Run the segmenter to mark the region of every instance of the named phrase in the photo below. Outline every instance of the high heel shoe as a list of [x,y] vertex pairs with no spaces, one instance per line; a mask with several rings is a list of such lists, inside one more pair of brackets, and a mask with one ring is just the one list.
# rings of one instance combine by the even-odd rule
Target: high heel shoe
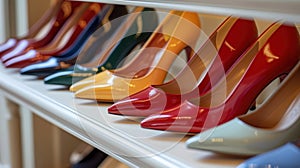
[[[203,94],[210,90],[212,84],[216,84],[218,80],[222,77],[222,71],[226,72],[239,57],[257,38],[257,30],[255,22],[251,20],[240,19],[232,17],[228,17],[214,32],[207,41],[187,64],[183,70],[177,75],[175,79],[165,84],[153,86],[151,86],[142,91],[128,97],[115,103],[115,104],[108,108],[108,112],[111,114],[135,116],[141,116],[145,117],[150,115],[154,112],[170,109],[176,106],[185,100],[193,98]],[[210,63],[213,62],[202,82],[200,77],[205,73],[205,69],[209,66],[204,66],[201,68],[202,61]],[[210,52],[211,48],[211,42],[217,53]],[[192,78],[196,78],[195,83],[191,81]],[[208,74],[214,74],[211,78]],[[185,82],[189,79],[189,83]],[[201,80],[200,84],[196,84]],[[218,57],[217,60],[213,58]],[[210,61],[203,61],[205,60],[212,60]]]
[[287,167],[290,168],[296,168],[300,167],[300,159],[299,161],[300,155],[300,140],[294,142],[290,142],[280,147],[265,153],[256,156],[247,160],[243,163],[237,166],[237,168],[268,168],[266,167],[275,168]]
[[10,58],[7,60],[3,61],[3,65],[9,68],[22,68],[31,64],[49,59],[52,55],[56,55],[60,57],[66,57],[72,54],[77,51],[89,36],[100,24],[100,19],[98,15],[102,14],[102,12],[99,12],[104,5],[97,3],[89,3],[81,5],[79,9],[75,11],[72,17],[68,21],[57,35],[53,41],[44,47],[37,49],[31,49],[20,54]]
[[[72,91],[78,90],[75,94],[75,96],[81,98],[94,99],[111,102],[112,101],[121,99],[129,95],[137,92],[147,87],[152,84],[161,84],[167,74],[168,69],[181,50],[185,49],[189,49],[188,52],[191,50],[190,47],[194,46],[198,38],[198,34],[200,34],[200,22],[198,14],[188,12],[172,11],[155,31],[140,52],[136,55],[135,59],[130,62],[126,66],[116,70],[112,73],[111,71],[105,71],[96,75],[81,81],[72,85],[70,89]],[[163,32],[170,30],[171,28],[171,32]],[[192,53],[188,53],[189,57]]]
[[163,111],[158,114],[151,115],[141,122],[141,126],[144,128],[184,132],[198,133],[206,129],[211,128],[226,122],[234,118],[247,112],[251,105],[255,100],[259,93],[272,81],[276,78],[286,74],[292,69],[299,60],[300,50],[300,39],[299,34],[295,26],[289,25],[285,25],[281,23],[275,23],[266,30],[259,38],[241,57],[232,67],[225,77],[220,81],[216,87],[206,94],[196,99],[186,101],[174,108],[167,111]]
[[[123,30],[119,33],[123,32],[122,35],[124,35],[127,29],[129,34],[125,35],[127,37],[118,42],[119,47],[113,48],[113,52],[107,60],[103,59],[103,62],[99,65],[104,66],[100,69],[106,68],[111,69],[115,67],[120,63],[127,53],[131,51],[135,47],[139,44],[145,42],[151,34],[148,32],[145,33],[139,32],[147,29],[151,29],[151,26],[156,26],[157,20],[155,11],[152,16],[147,14],[141,14],[141,22],[147,19],[147,24],[143,24],[143,26],[138,28],[138,24],[131,24],[128,22],[125,23],[131,25],[130,29],[123,27]],[[52,59],[56,59],[56,61],[52,61],[50,64],[51,60],[37,64],[21,69],[21,74],[37,75],[39,76],[43,74],[47,76],[54,72],[62,69],[63,68],[60,64],[63,62],[64,65],[69,62],[69,61],[64,58],[60,57],[50,58]],[[83,52],[79,56],[79,61],[83,61],[84,57],[89,57],[97,55],[101,57],[100,53],[96,53],[92,54],[93,51],[89,51],[91,47],[94,52],[99,51],[99,48],[101,48],[101,44],[106,44],[110,41],[105,41],[105,43],[102,42],[106,39],[100,38],[105,36],[99,36],[97,40],[99,43],[95,43],[95,36],[90,37],[94,43],[90,45],[84,46]],[[86,73],[89,69],[87,68],[82,72],[78,71],[79,76],[77,78],[75,74],[70,75],[69,82],[72,83],[72,81],[77,80],[83,79],[85,74],[90,75],[97,72],[96,68],[89,68],[93,70]],[[108,23],[111,25],[110,29],[114,29],[112,32],[117,31],[117,30],[113,28],[120,27],[116,22],[125,22],[125,17],[112,21],[113,23]],[[140,12],[153,11],[152,9],[140,8]],[[118,39],[111,39],[114,45],[120,38],[119,36]],[[103,29],[99,30],[106,34],[109,33]],[[152,20],[152,25],[146,28],[144,26],[148,26]],[[75,66],[75,71],[78,70],[79,66]],[[139,19],[135,18],[131,20],[132,23],[135,19],[136,21]],[[114,11],[119,12],[118,8],[115,8]],[[95,51],[95,45],[98,49]],[[66,82],[69,80],[62,79]],[[95,34],[103,34],[98,32]],[[73,71],[70,68],[69,71]],[[112,48],[111,46],[107,48]],[[94,59],[90,61],[95,61]],[[77,64],[77,58],[76,62]],[[49,80],[49,78],[46,79]]]
[[59,11],[55,17],[50,21],[51,23],[51,29],[40,39],[28,39],[19,41],[13,48],[11,48],[4,52],[0,53],[1,62],[9,59],[21,53],[27,49],[34,48],[38,48],[44,46],[53,40],[53,39],[66,22],[69,18],[73,15],[74,11],[82,5],[88,3],[80,2],[64,1]]
[[295,140],[300,137],[300,91],[299,82],[300,84],[300,61],[298,64],[283,82],[280,87],[260,108],[253,112],[236,118],[227,123],[201,133],[189,139],[187,142],[188,147],[230,154],[247,155],[253,155],[263,153],[278,147],[290,141]]
[[105,5],[105,7],[101,9],[101,13],[100,11],[95,18],[89,22],[84,29],[77,40],[73,42],[72,46],[58,55],[54,55],[44,61],[39,61],[38,63],[32,64],[21,69],[20,72],[23,75],[34,75],[40,78],[42,78],[60,70],[63,68],[68,68],[72,66],[76,61],[80,51],[81,51],[81,48],[85,47],[85,42],[93,33],[96,29],[98,29],[102,22],[111,16],[116,16],[120,17],[128,12],[125,6],[121,6]]
[[13,47],[17,44],[17,42],[21,40],[33,38],[33,39],[38,38],[38,36],[41,30],[46,31],[51,28],[50,27],[49,24],[50,24],[50,20],[51,20],[53,16],[57,15],[58,10],[59,12],[60,7],[64,1],[62,0],[58,0],[60,1],[56,1],[55,4],[51,5],[49,9],[40,17],[38,21],[33,24],[29,29],[27,33],[21,37],[9,38],[7,41],[0,45],[0,53],[2,53]]

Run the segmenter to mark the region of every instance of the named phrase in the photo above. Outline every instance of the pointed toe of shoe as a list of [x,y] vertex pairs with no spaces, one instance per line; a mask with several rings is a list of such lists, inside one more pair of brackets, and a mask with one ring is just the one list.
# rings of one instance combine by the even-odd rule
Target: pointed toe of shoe
[[130,100],[125,100],[119,101],[114,104],[108,108],[108,112],[111,114],[119,115],[132,116],[142,117],[146,117],[154,113],[148,108],[152,105],[148,102],[136,102],[135,99],[128,99]]
[[[75,83],[70,86],[70,91],[75,92],[80,90],[86,87],[95,85],[100,84],[105,84],[109,83],[108,80],[109,82],[112,78],[112,72],[111,72],[107,70],[100,73],[87,77],[84,75],[85,78]],[[81,79],[81,75],[76,73],[74,73],[73,76],[79,76]]]
[[56,73],[53,74],[48,76],[44,79],[44,83],[47,84],[49,84],[64,85],[68,86],[72,85],[73,81],[73,80],[71,75],[73,71],[65,71]]
[[164,93],[159,92],[163,92],[151,86],[141,91],[131,95],[128,97],[119,101],[114,104],[109,108],[108,107],[108,112],[112,114],[131,116],[144,117],[150,116],[151,114],[158,113],[165,110],[168,106],[166,97]]
[[149,116],[145,114],[142,114],[148,110],[151,105],[147,100],[145,97],[145,100],[138,95],[144,95],[140,92],[137,93],[130,96],[120,100],[121,101],[118,101],[108,108],[108,112],[111,114],[121,115],[134,116]]
[[201,132],[203,128],[201,127],[202,121],[198,118],[204,118],[198,113],[198,109],[197,111],[194,106],[190,106],[189,103],[185,102],[184,103],[173,108],[162,112],[153,114],[148,117],[142,121],[142,127],[147,128],[160,130],[164,130],[176,132],[189,133],[197,133]]
[[162,115],[153,115],[149,116],[143,120],[142,119],[141,126],[143,128],[159,130],[169,130],[175,120],[173,119],[168,115],[160,114]]
[[160,115],[155,114],[153,115],[151,115],[144,119],[141,123],[141,127],[149,129],[161,130],[166,131],[174,132],[191,133],[196,133],[200,132],[200,129],[196,127],[192,126],[194,125],[190,123],[189,117],[185,118],[186,117],[175,117],[171,115],[171,116],[167,114],[158,114]]
[[82,88],[75,92],[75,97],[85,99],[90,99],[95,100],[97,95],[95,92],[95,90],[94,86],[89,86]]
[[92,85],[79,90],[76,92],[75,93],[75,97],[84,99],[88,99],[95,100],[103,102],[115,102],[113,101],[118,100],[121,98],[117,97],[120,95],[113,95],[112,93],[112,89],[110,85]]
[[87,78],[79,81],[71,85],[69,89],[71,92],[76,92],[84,88],[89,86],[93,86],[95,83],[95,79],[92,77],[88,78]]
[[119,109],[114,103],[112,106],[108,107],[107,111],[108,109],[108,113],[118,115],[123,115],[121,111]]

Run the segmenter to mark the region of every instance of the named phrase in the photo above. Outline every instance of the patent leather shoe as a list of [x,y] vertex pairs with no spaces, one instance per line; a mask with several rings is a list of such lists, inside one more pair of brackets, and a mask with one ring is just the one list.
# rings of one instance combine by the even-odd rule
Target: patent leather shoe
[[26,34],[20,37],[12,37],[7,40],[2,44],[0,46],[0,54],[6,51],[11,48],[12,48],[16,45],[18,41],[28,39],[37,39],[42,31],[48,31],[51,29],[49,25],[52,18],[54,18],[57,14],[61,6],[64,1],[62,0],[58,1],[57,1],[50,6],[38,20],[31,26]]
[[[214,32],[207,41],[192,58],[185,67],[176,77],[176,78],[169,82],[161,85],[152,86],[117,102],[107,109],[110,114],[124,115],[146,117],[154,113],[155,112],[170,109],[178,105],[185,100],[193,98],[203,94],[210,90],[214,83],[216,84],[224,72],[226,73],[231,66],[239,57],[257,38],[257,29],[254,20],[250,20],[240,19],[232,17],[228,17]],[[211,51],[211,42],[216,51],[215,56]],[[202,66],[202,62],[208,62],[203,68],[199,68]],[[205,72],[207,68],[209,68],[209,72]],[[195,82],[190,81],[195,78]],[[209,74],[213,74],[210,78]]]
[[187,142],[188,147],[224,153],[242,155],[253,155],[263,153],[276,148],[288,142],[296,139],[300,137],[299,128],[300,130],[300,89],[299,85],[300,81],[300,61],[298,64],[283,82],[274,94],[259,108],[256,111],[234,119],[224,124],[201,133],[189,139]]
[[247,160],[241,164],[236,167],[239,168],[264,168],[268,167],[273,168],[282,168],[286,167],[291,168],[296,168],[300,167],[300,159],[299,161],[300,155],[300,144],[299,140],[297,141],[288,143],[282,146],[270,151],[256,156]]
[[110,15],[114,14],[115,17],[115,12],[119,12],[120,16],[127,13],[126,7],[124,6],[119,6],[107,5],[102,8],[100,12],[98,10],[96,14],[93,19],[92,17],[91,19],[82,31],[78,38],[73,42],[72,46],[60,54],[55,56],[45,61],[44,61],[30,65],[21,69],[20,73],[24,75],[34,75],[39,77],[40,78],[47,76],[60,70],[64,68],[68,68],[76,63],[79,54],[82,48],[85,47],[86,41],[99,27],[100,26],[102,21]]
[[[137,54],[134,59],[123,67],[113,71],[106,71],[72,85],[70,89],[73,91],[79,90],[75,94],[76,97],[90,99],[95,99],[99,101],[107,101],[109,102],[121,99],[131,94],[138,92],[152,84],[161,84],[164,80],[167,74],[169,68],[177,56],[180,52],[186,50],[189,58],[192,55],[190,51],[192,46],[194,46],[200,33],[200,22],[198,14],[189,12],[172,11],[157,28],[141,50]],[[85,86],[89,87],[84,88]]]
[[[65,70],[49,76],[44,80],[46,84],[54,84],[65,85],[69,86],[83,79],[91,76],[104,70],[111,70],[121,66],[123,61],[130,53],[134,48],[137,49],[145,43],[151,34],[157,26],[158,22],[156,11],[152,8],[136,7],[131,13],[123,17],[116,20],[112,21],[110,25],[110,30],[108,34],[105,29],[101,28],[92,36],[91,40],[95,41],[89,45],[84,46],[83,50],[80,54],[78,59],[85,59],[86,55],[92,58],[94,58],[89,61],[85,61],[88,63],[81,63],[77,61],[76,65],[74,66],[74,70]],[[104,40],[107,43],[103,43]]]
[[275,79],[283,75],[285,75],[298,63],[300,52],[300,39],[299,34],[295,26],[279,23],[273,23],[241,57],[234,65],[218,85],[208,93],[195,99],[187,100],[178,106],[167,111],[162,111],[157,114],[151,115],[141,122],[142,127],[151,129],[198,133],[204,130],[211,128],[229,121],[238,116],[246,113],[261,91],[270,83]]
[[83,5],[85,5],[88,3],[73,1],[75,2],[68,1],[64,1],[61,6],[56,16],[51,19],[51,29],[40,39],[33,39],[35,38],[28,39],[24,39],[17,42],[13,47],[6,50],[0,53],[0,59],[2,62],[7,60],[22,53],[23,52],[29,49],[42,47],[46,45],[52,41],[59,31],[63,28],[65,24],[73,14],[75,10],[79,8]]
[[[81,47],[87,39],[98,27],[101,23],[101,19],[100,16],[105,16],[101,9],[104,5],[97,3],[91,3],[88,7],[84,12],[78,19],[76,24],[69,28],[70,32],[66,32],[65,35],[72,34],[69,38],[65,46],[60,49],[56,51],[51,51],[50,54],[55,54],[55,58],[56,57],[63,60],[70,60],[74,59],[78,54]],[[42,52],[40,52],[33,50],[31,50],[23,55],[19,55],[12,58],[3,63],[6,67],[11,68],[22,68],[29,65],[47,60],[51,55],[46,54]],[[33,54],[27,54],[31,52]]]

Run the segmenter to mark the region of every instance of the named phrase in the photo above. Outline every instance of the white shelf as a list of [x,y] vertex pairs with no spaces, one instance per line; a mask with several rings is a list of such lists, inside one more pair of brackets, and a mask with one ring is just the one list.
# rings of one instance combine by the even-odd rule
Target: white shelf
[[184,0],[186,1],[178,0],[79,0],[81,1],[96,2],[100,2],[114,4],[118,4],[138,6],[144,6],[149,7],[171,9],[182,10],[200,12],[211,14],[230,15],[245,17],[252,17],[264,19],[278,20],[282,20],[300,23],[300,9],[299,11],[300,4],[300,0],[229,0],[225,1],[215,0]]
[[190,136],[185,136],[181,134],[150,130],[140,128],[137,119],[127,118],[120,116],[109,115],[106,110],[109,104],[98,104],[94,101],[88,100],[75,99],[72,93],[60,86],[48,85],[44,85],[42,80],[36,80],[31,76],[20,76],[15,69],[4,69],[1,65],[0,70],[0,88],[6,97],[31,110],[36,114],[73,135],[94,146],[130,166],[135,167],[206,167],[216,168],[234,167],[245,160],[231,156],[225,156],[203,151],[187,149],[184,142]]

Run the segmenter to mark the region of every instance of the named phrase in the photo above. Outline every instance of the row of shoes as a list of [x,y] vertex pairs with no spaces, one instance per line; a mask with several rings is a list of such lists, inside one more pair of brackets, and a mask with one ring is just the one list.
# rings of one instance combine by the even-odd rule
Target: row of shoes
[[[255,155],[275,149],[300,137],[300,61],[300,40],[299,33],[295,25],[291,23],[279,21],[272,24],[258,35],[256,23],[253,19],[247,18],[227,17],[199,48],[195,45],[202,34],[199,14],[191,12],[179,11],[170,11],[159,25],[157,13],[153,8],[136,7],[129,13],[126,7],[122,6],[61,0],[46,12],[36,24],[31,27],[27,35],[21,38],[11,38],[0,46],[0,59],[6,68],[21,68],[20,73],[26,75],[33,75],[43,79],[46,84],[66,85],[79,98],[90,99],[105,102],[115,102],[108,109],[109,114],[129,116],[144,117],[141,123],[141,127],[149,129],[198,134],[187,141],[187,146],[191,148],[214,151],[222,153],[242,155]],[[250,109],[255,108],[255,100],[264,88],[276,78],[281,78],[281,84],[274,93],[259,107],[249,113]],[[171,80],[165,83],[165,79],[173,62],[184,49],[187,53],[187,62],[181,71]],[[129,57],[134,57],[126,62]],[[294,162],[299,165],[299,161]]]

